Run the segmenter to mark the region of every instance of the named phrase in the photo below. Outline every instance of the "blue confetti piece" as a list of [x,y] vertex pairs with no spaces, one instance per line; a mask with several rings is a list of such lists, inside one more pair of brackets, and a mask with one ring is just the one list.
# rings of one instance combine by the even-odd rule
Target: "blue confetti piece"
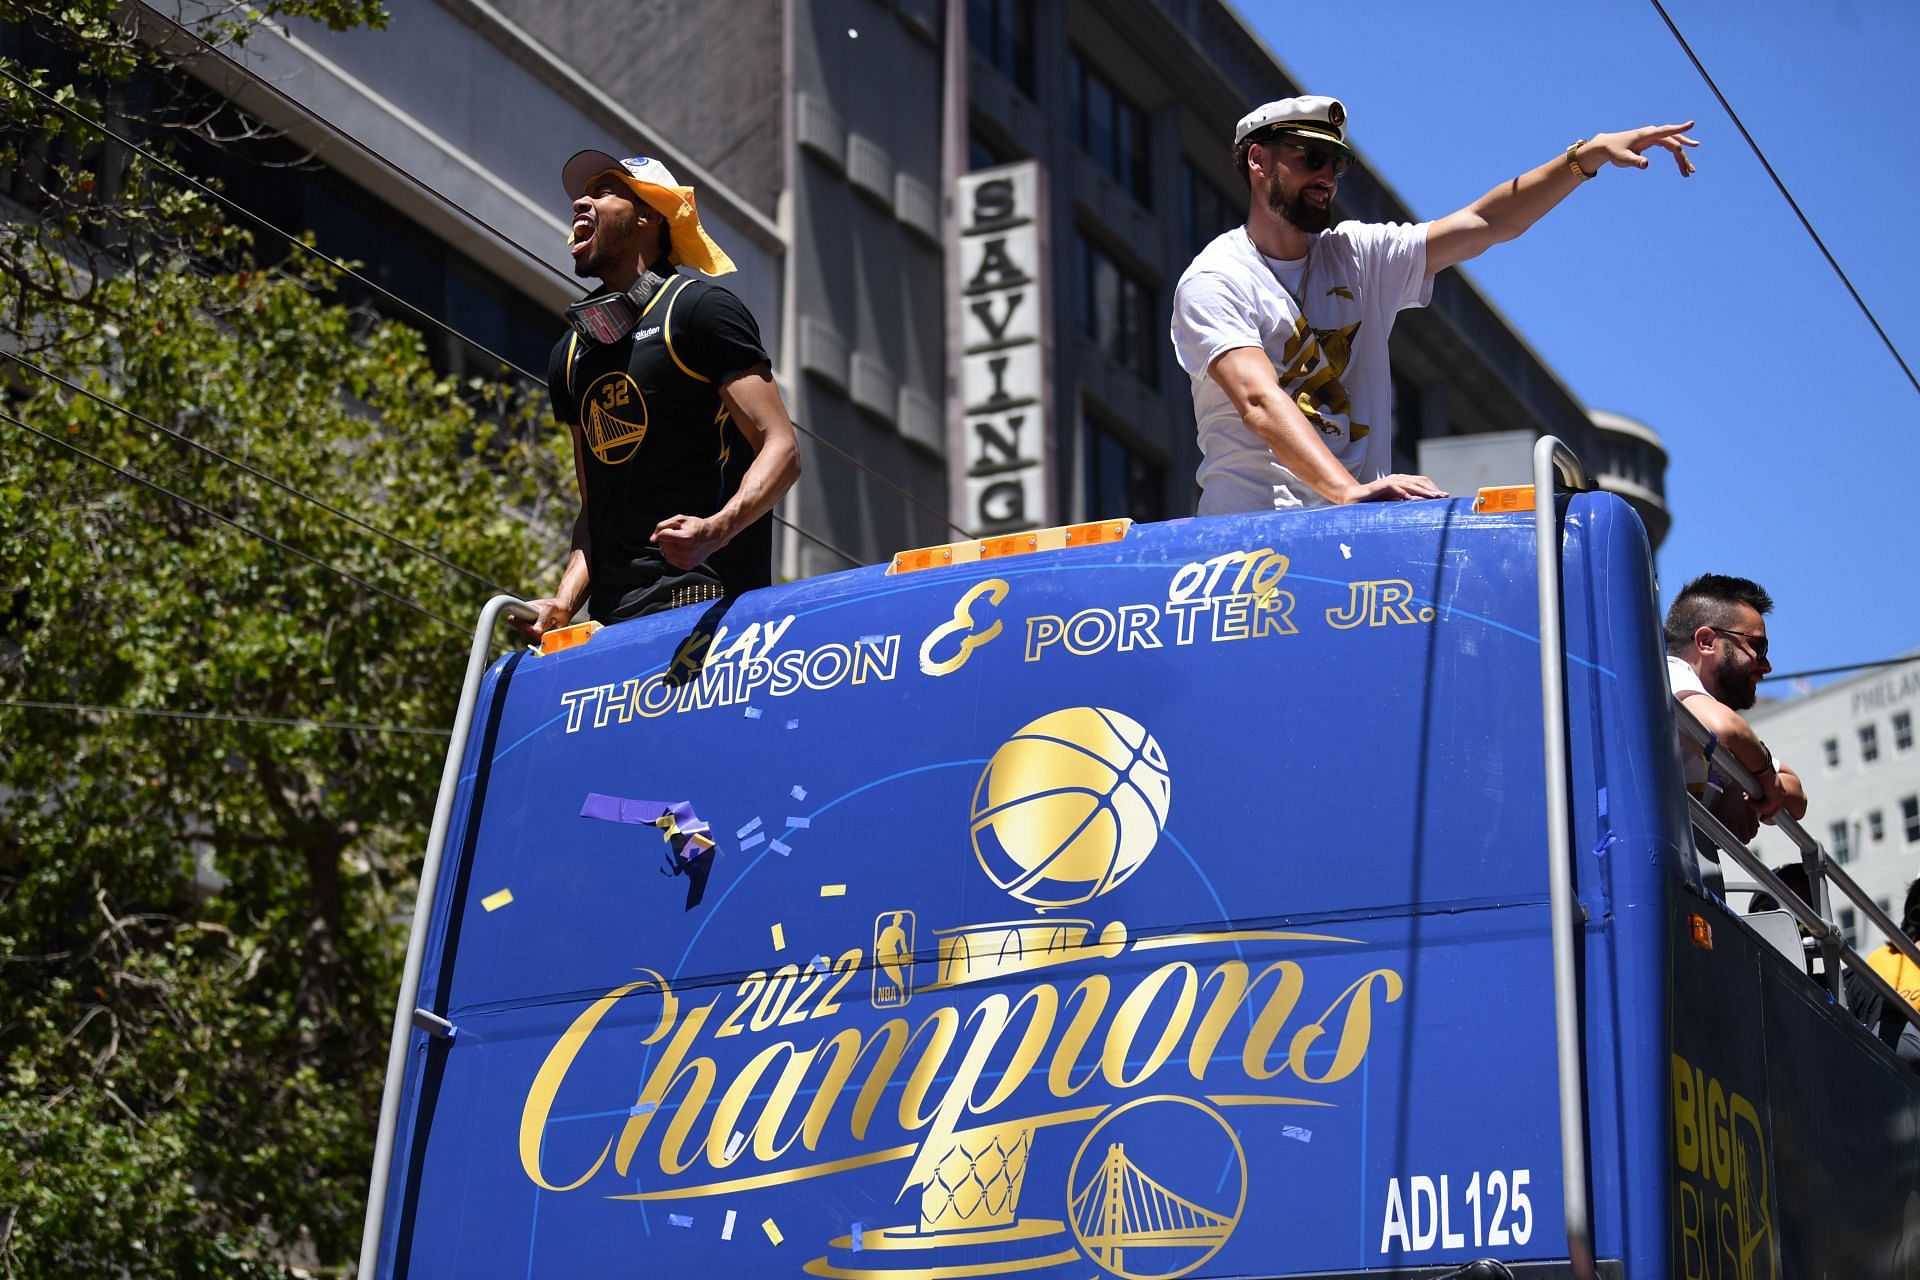
[[794,799],[803,801],[806,799],[808,792],[803,786],[796,784],[790,789],[790,794]]
[[634,1104],[629,1110],[629,1116],[639,1116],[649,1114],[655,1111],[657,1104],[653,1101],[645,1101]]
[[785,727],[789,731],[799,727],[800,722],[797,718],[786,720]]
[[690,1215],[668,1214],[668,1220],[671,1226],[682,1228],[691,1228],[693,1224],[693,1219]]
[[1597,807],[1599,817],[1604,818],[1608,815],[1608,789],[1604,786],[1597,789]]
[[886,636],[878,634],[871,634],[858,637],[858,644],[878,647],[884,644]]
[[1288,1125],[1282,1128],[1282,1136],[1304,1143],[1310,1143],[1312,1134],[1310,1130],[1300,1126]]
[[786,820],[787,826],[798,831],[810,828],[810,819],[803,816],[789,816]]
[[736,831],[736,838],[744,839],[761,827],[762,821],[758,816]]
[[851,1225],[850,1237],[851,1251],[860,1252],[863,1247],[863,1231],[862,1224],[854,1221]]
[[791,847],[778,839],[770,841],[769,849],[783,857],[790,855],[791,851]]
[[760,719],[763,713],[759,708],[750,705],[745,710],[744,714],[746,718],[754,720]]
[[764,834],[754,834],[741,840],[739,846],[740,852],[750,849],[762,843],[765,839]]

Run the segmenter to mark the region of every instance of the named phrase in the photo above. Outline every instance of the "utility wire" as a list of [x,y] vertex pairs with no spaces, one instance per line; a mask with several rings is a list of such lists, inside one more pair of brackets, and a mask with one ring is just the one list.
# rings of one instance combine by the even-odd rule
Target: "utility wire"
[[292,546],[182,495],[156,482],[111,462],[1,410],[0,421],[8,422],[80,456],[129,480],[156,491],[241,532],[336,575],[371,593],[378,595],[443,624],[457,632],[465,633],[457,624],[413,601],[372,583],[348,571]]
[[498,591],[514,594],[514,590],[466,568],[427,548],[411,543],[395,534],[350,514],[315,496],[207,445],[178,430],[164,425],[20,356],[12,351],[0,351],[2,355],[27,369],[171,438],[318,507],[347,523],[383,538],[412,553],[431,560],[480,584]]
[[[281,229],[235,201],[80,112],[56,99],[0,66],[0,75],[21,86],[62,112],[118,142],[169,173],[279,235],[290,244],[326,262],[402,306],[443,331],[471,345],[535,385],[545,388],[547,382],[446,323],[432,316],[297,237]],[[914,504],[965,536],[967,532],[934,508],[911,495],[908,491],[807,428],[795,424],[796,428]],[[862,563],[830,543],[777,516],[779,522],[857,567]],[[477,217],[467,217],[509,246],[560,273],[506,235]],[[315,115],[326,127],[367,149],[324,117]],[[431,191],[421,180],[396,168],[407,180],[420,189]],[[440,193],[432,192],[438,199],[446,200]]]
[[1659,0],[1650,1],[1703,80],[1762,165],[1765,171],[1896,362],[1916,392],[1920,394],[1920,381],[1799,206],[1731,105],[1684,37]]
[[70,117],[110,138],[196,189],[278,235],[290,245],[326,263],[450,335],[457,338],[534,383],[544,385],[544,380],[375,282],[295,235],[282,229],[249,209],[99,122],[54,98],[1,66],[0,76],[15,83]]
[[1793,680],[1833,674],[1841,674],[1855,671],[1897,666],[1920,661],[1920,652],[1897,658],[1840,665],[1796,672],[1772,674],[1762,677],[1760,682]]
[[451,736],[451,730],[410,726],[260,716],[256,715],[143,707],[113,706],[7,698],[0,698],[0,706],[47,711],[147,716],[186,721],[211,721],[339,731],[371,732],[446,737]]
[[826,549],[847,562],[853,568],[864,567],[863,563],[831,543],[807,531],[780,516],[775,512],[773,517],[776,522],[802,537]]
[[[292,97],[277,84],[256,77],[256,83],[264,87],[286,107],[315,120],[335,136],[400,179],[537,266],[570,285],[575,282],[545,258],[395,162],[308,105]],[[943,512],[920,499],[899,484],[814,431],[796,422],[796,429],[875,480],[913,506],[919,508],[965,538],[972,535]],[[177,32],[197,41],[211,56],[225,57],[198,32],[160,14],[156,14]]]

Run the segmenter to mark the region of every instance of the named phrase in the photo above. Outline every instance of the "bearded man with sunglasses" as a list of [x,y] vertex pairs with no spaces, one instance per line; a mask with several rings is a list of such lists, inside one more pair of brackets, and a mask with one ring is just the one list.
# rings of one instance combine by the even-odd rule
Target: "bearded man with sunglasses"
[[1686,124],[1652,127],[1576,140],[1566,151],[1444,218],[1422,224],[1331,223],[1338,180],[1353,160],[1344,105],[1329,97],[1304,96],[1268,103],[1239,120],[1234,139],[1235,168],[1250,190],[1248,221],[1205,246],[1176,286],[1171,333],[1178,360],[1190,377],[1201,450],[1199,514],[1319,507],[1345,503],[1446,497],[1429,477],[1392,473],[1392,418],[1388,336],[1398,311],[1428,303],[1434,274],[1521,233],[1606,165],[1645,169],[1645,152],[1657,146],[1672,153],[1683,175],[1692,173]]
[[1758,682],[1772,671],[1764,617],[1774,605],[1768,592],[1750,579],[1707,573],[1685,584],[1670,608],[1663,628],[1671,693],[1752,773],[1764,792],[1750,797],[1737,787],[1729,787],[1689,739],[1681,736],[1688,788],[1743,841],[1751,841],[1762,823],[1783,810],[1797,820],[1804,816],[1808,802],[1795,771],[1775,760],[1741,713],[1755,705]]
[[581,504],[560,585],[552,597],[534,601],[535,621],[516,625],[535,638],[566,623],[585,605],[592,619],[605,624],[771,584],[771,510],[801,472],[795,436],[751,313],[730,290],[675,270],[684,266],[714,277],[736,268],[700,224],[692,188],[680,185],[661,160],[585,150],[566,161],[561,178],[573,212],[569,246],[576,276],[599,280],[600,290],[568,308],[569,329],[552,351],[548,383],[555,419],[570,428]]

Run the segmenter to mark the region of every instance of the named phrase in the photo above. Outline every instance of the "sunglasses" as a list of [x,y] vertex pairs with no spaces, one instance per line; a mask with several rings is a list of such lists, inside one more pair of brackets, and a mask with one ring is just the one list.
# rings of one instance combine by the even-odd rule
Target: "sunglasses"
[[1281,145],[1292,149],[1298,153],[1301,165],[1310,173],[1317,173],[1331,164],[1333,175],[1337,178],[1344,176],[1351,169],[1352,160],[1344,153],[1317,143],[1299,141],[1278,135],[1256,140],[1266,145]]
[[1755,658],[1763,663],[1768,660],[1769,640],[1765,635],[1756,636],[1750,633],[1718,627],[1710,627],[1716,633],[1729,636],[1737,636],[1747,641]]

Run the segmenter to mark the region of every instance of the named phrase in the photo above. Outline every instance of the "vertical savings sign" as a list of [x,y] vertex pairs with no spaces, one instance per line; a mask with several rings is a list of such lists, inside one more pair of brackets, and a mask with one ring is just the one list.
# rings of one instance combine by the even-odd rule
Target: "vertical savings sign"
[[1037,163],[1030,160],[969,173],[959,180],[960,219],[959,278],[962,342],[961,399],[963,447],[957,452],[965,467],[962,509],[955,520],[977,536],[1049,525],[1049,444],[1046,408],[1050,389],[1041,176]]

